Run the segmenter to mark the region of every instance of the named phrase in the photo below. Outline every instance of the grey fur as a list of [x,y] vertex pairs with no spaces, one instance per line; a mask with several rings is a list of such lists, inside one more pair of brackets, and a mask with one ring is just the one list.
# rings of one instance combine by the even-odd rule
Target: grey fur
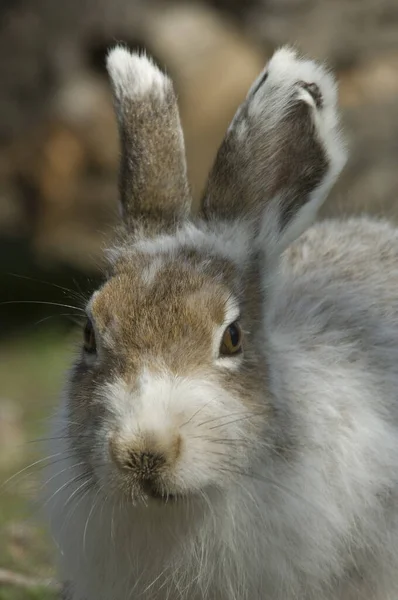
[[[66,482],[60,487],[57,473],[48,485],[54,536],[62,549],[62,572],[73,585],[73,600],[384,600],[398,599],[398,231],[391,224],[366,218],[310,224],[345,163],[345,153],[338,130],[335,81],[323,68],[285,48],[277,52],[250,92],[231,125],[211,173],[200,220],[189,221],[184,162],[177,113],[170,83],[149,63],[123,53],[114,56],[110,66],[123,140],[122,199],[129,236],[111,251],[110,280],[92,297],[88,309],[95,325],[98,344],[97,356],[77,358],[62,403],[54,451],[64,455]],[[217,351],[226,327],[239,317],[243,333],[243,353],[222,358]],[[71,502],[74,521],[64,528],[65,508]],[[155,183],[176,181],[175,193]],[[143,461],[150,486],[143,487]],[[162,460],[142,461],[149,454]],[[170,149],[168,164],[161,158]]]

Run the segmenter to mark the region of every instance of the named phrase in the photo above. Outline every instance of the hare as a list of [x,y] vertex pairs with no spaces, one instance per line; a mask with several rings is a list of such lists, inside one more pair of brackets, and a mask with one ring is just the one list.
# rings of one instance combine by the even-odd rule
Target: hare
[[288,48],[278,50],[253,85],[229,127],[210,174],[199,215],[192,215],[181,126],[172,82],[146,57],[116,46],[107,58],[121,140],[120,193],[123,225],[108,255],[109,267],[105,283],[90,297],[81,349],[68,378],[54,425],[53,454],[60,458],[49,469],[46,490],[52,534],[59,548],[60,573],[67,584],[67,598],[80,600],[397,600],[398,587],[398,231],[390,224],[366,218],[314,223],[317,212],[346,162],[346,154],[339,130],[335,79],[323,67]]

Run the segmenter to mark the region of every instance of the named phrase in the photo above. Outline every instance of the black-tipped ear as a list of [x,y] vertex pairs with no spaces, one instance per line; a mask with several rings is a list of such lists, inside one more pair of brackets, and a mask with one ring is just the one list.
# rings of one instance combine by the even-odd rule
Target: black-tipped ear
[[312,61],[300,59],[293,50],[284,47],[276,53],[250,90],[245,101],[239,109],[220,148],[210,176],[202,204],[202,214],[207,219],[225,220],[244,219],[252,220],[258,232],[273,246],[273,251],[280,251],[303,232],[311,222],[345,163],[345,152],[339,136],[336,108],[336,88],[333,78],[321,67]]
[[191,203],[186,171],[186,164],[184,144],[177,103],[172,84],[169,78],[158,69],[153,62],[144,55],[133,54],[121,47],[117,47],[109,53],[107,60],[107,68],[111,79],[121,142],[120,189],[123,217],[129,229],[146,228],[158,230],[167,229],[186,217]]

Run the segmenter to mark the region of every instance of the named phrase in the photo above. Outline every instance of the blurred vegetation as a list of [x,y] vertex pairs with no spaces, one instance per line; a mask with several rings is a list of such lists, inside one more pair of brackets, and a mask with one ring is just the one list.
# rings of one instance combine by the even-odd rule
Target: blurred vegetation
[[[32,468],[26,468],[47,455],[44,439],[47,434],[48,419],[52,413],[62,377],[70,358],[75,334],[58,327],[35,328],[31,327],[0,343],[0,375],[1,387],[0,410],[0,483],[0,551],[0,567],[18,572],[34,574],[36,578],[48,579],[52,574],[52,550],[41,522],[41,508],[36,501],[37,494],[43,482],[41,475],[41,463]],[[0,600],[26,598],[45,598],[46,590],[41,588],[30,590],[0,587]]]
[[[209,167],[226,128],[249,86],[276,46],[295,42],[303,52],[327,61],[337,74],[340,84],[340,100],[350,147],[350,161],[324,209],[323,216],[365,211],[396,218],[398,211],[398,3],[394,0],[215,0],[94,0],[58,2],[51,0],[0,0],[0,473],[0,567],[45,580],[53,576],[53,550],[41,522],[37,496],[42,483],[40,463],[30,469],[22,470],[45,457],[45,442],[33,441],[47,436],[47,420],[53,409],[79,330],[77,309],[101,278],[101,249],[108,241],[117,213],[117,179],[118,141],[104,65],[106,50],[118,40],[135,49],[146,49],[175,81],[185,134],[189,174],[196,203],[199,199]],[[45,588],[0,585],[0,600],[44,599],[53,597]]]

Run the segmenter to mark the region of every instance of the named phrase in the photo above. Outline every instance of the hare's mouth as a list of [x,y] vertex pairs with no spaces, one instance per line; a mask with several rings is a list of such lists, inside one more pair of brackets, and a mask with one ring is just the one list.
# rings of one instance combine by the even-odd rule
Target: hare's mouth
[[157,485],[153,481],[148,480],[141,483],[142,490],[144,494],[148,499],[152,499],[156,501],[166,503],[171,502],[175,502],[182,498],[182,494],[174,492],[170,492],[166,489]]

